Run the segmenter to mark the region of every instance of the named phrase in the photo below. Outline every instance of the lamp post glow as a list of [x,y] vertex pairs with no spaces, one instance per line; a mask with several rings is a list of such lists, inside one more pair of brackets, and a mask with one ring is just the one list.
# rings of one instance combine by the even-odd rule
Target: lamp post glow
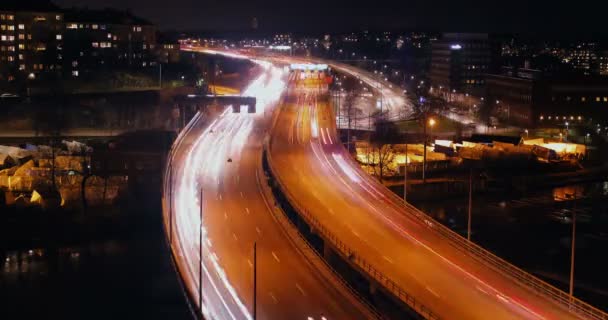
[[427,151],[427,142],[428,138],[426,130],[427,124],[431,129],[431,135],[432,133],[432,129],[433,127],[436,123],[435,119],[431,118],[430,118],[427,123],[426,119],[426,115],[425,114],[424,121],[424,127],[423,125],[424,130],[424,134],[423,163],[423,168],[422,172],[423,184],[426,183],[426,161],[427,155],[426,157]]

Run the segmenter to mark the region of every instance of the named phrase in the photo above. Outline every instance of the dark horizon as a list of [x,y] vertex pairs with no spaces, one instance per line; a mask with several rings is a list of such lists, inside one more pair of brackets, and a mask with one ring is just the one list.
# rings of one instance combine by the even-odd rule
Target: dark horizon
[[355,31],[365,29],[473,32],[541,34],[559,38],[588,37],[592,34],[604,36],[608,33],[602,25],[602,16],[608,4],[604,3],[593,4],[594,10],[589,10],[590,6],[580,1],[575,5],[562,6],[559,2],[542,1],[535,3],[519,0],[495,4],[474,0],[455,2],[446,0],[426,1],[387,1],[383,4],[342,1],[326,2],[314,0],[301,4],[271,0],[263,4],[240,0],[207,3],[193,0],[174,0],[168,8],[165,3],[140,0],[55,0],[62,7],[70,7],[74,6],[96,8],[110,7],[124,10],[129,9],[134,13],[157,24],[162,30],[188,30],[212,32],[239,32],[251,30],[251,21],[255,16],[258,20],[260,32],[326,33]]

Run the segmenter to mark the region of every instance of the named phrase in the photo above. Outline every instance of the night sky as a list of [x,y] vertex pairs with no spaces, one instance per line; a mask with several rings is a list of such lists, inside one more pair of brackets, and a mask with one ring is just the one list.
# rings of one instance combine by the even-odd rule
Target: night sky
[[587,36],[591,33],[608,33],[605,23],[608,19],[608,0],[572,0],[567,2],[558,0],[507,0],[503,1],[487,0],[400,0],[378,1],[312,0],[303,1],[285,0],[281,1],[275,0],[257,1],[245,0],[57,0],[60,6],[87,6],[91,8],[111,7],[125,9],[130,8],[135,13],[157,24],[163,29],[198,30],[248,30],[253,16],[258,18],[260,31],[289,31],[312,32],[358,30],[366,28],[375,29],[395,28],[405,29],[447,31],[534,32],[580,36]]

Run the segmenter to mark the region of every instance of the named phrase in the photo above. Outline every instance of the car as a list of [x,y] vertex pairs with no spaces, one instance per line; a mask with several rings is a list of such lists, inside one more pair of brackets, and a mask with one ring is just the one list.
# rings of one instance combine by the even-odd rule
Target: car
[[1,95],[0,93],[0,98],[14,98],[18,97],[17,95],[9,93],[2,93]]

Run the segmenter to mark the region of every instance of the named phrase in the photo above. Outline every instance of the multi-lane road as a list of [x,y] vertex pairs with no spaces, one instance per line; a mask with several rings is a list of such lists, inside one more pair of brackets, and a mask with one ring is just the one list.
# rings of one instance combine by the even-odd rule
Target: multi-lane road
[[[333,275],[324,265],[305,255],[306,249],[273,216],[273,202],[263,195],[263,175],[260,164],[264,138],[271,122],[272,107],[276,104],[285,86],[286,75],[283,69],[259,61],[265,72],[244,91],[244,95],[257,97],[257,110],[256,114],[232,113],[230,109],[213,114],[208,112],[198,114],[180,135],[172,151],[170,165],[165,177],[164,207],[165,223],[176,262],[186,288],[198,305],[200,288],[202,284],[202,312],[207,319],[253,319],[253,266],[257,262],[257,319],[327,319],[369,319],[374,316]],[[253,258],[253,243],[257,243],[257,259]]]
[[327,93],[309,81],[303,81],[282,106],[277,125],[272,134],[271,153],[275,171],[284,185],[302,208],[314,217],[333,234],[352,248],[357,256],[369,262],[378,270],[390,278],[442,319],[572,319],[578,318],[562,306],[518,284],[512,279],[494,269],[483,264],[458,250],[443,237],[433,231],[433,221],[416,219],[411,208],[396,200],[389,190],[361,170],[350,158],[337,137],[334,118],[328,103]]
[[[270,196],[265,193],[260,161],[264,140],[269,136],[273,171],[294,202],[354,251],[354,258],[366,261],[441,319],[574,319],[580,316],[544,294],[529,289],[531,284],[538,285],[538,281],[524,283],[513,278],[517,273],[504,272],[501,266],[483,262],[455,245],[436,222],[403,203],[373,178],[362,171],[345,150],[339,140],[326,88],[321,80],[303,80],[297,72],[290,77],[292,89],[279,104],[274,123],[269,112],[285,88],[284,71],[264,61],[258,61],[266,71],[244,93],[259,98],[257,115],[223,113],[213,116],[198,115],[182,133],[172,152],[172,163],[166,177],[165,194],[165,219],[178,267],[191,296],[198,298],[202,274],[203,314],[212,319],[252,319],[252,252],[253,242],[258,243],[258,316],[265,319],[355,319],[372,317],[369,312],[323,265],[305,257],[302,243],[289,236],[288,228],[279,222]],[[349,73],[373,85],[376,80],[355,71]],[[270,61],[297,62],[294,58],[274,58]],[[397,109],[402,102],[392,101],[392,107]],[[578,306],[596,309],[577,302]],[[247,56],[233,55],[237,59]]]

